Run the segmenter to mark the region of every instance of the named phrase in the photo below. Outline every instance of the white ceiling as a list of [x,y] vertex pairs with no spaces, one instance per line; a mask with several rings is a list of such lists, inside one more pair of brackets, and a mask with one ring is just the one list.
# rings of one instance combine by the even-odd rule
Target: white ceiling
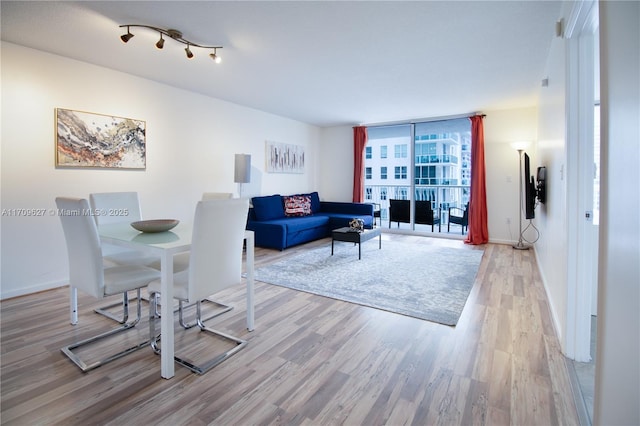
[[[256,1],[124,1],[44,2],[2,0],[1,5],[1,34],[2,40],[114,69],[235,103],[319,126],[347,125],[385,122],[471,113],[497,109],[535,106],[561,3],[557,1]],[[163,51],[153,47],[160,35],[150,30],[132,28],[133,38],[126,44],[120,42],[121,24],[141,24],[182,30],[184,38],[199,44],[225,46],[217,52],[224,58],[222,64],[215,64],[208,56],[209,51],[192,48],[196,58],[187,61],[183,45],[167,39]]]

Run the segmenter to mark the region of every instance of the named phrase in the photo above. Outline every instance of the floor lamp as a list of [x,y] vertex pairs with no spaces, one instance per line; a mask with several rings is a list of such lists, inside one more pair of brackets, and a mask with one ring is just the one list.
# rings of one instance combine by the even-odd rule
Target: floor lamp
[[522,165],[524,149],[528,146],[528,142],[515,142],[511,144],[514,149],[516,149],[519,155],[519,210],[519,239],[517,243],[513,245],[513,249],[523,250],[527,250],[531,247],[523,243],[522,217],[523,201],[523,165]]
[[242,198],[242,183],[250,183],[251,161],[251,155],[245,154],[235,154],[234,182],[238,183],[239,191],[239,198]]

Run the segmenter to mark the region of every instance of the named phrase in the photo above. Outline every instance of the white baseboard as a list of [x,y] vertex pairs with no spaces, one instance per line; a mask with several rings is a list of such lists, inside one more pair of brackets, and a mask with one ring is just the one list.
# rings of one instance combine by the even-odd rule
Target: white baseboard
[[7,299],[26,295],[39,292],[53,289],[66,286],[68,285],[68,281],[64,280],[58,280],[40,284],[28,287],[24,287],[16,289],[9,291],[2,291],[0,294],[0,300],[4,300]]
[[546,278],[544,272],[540,267],[539,258],[535,245],[533,247],[534,254],[536,259],[536,263],[547,299],[547,305],[549,309],[552,321],[553,326],[557,337],[560,344],[560,348],[564,356],[566,356],[566,351],[564,339],[563,330],[561,329],[557,314],[551,301],[552,300]]

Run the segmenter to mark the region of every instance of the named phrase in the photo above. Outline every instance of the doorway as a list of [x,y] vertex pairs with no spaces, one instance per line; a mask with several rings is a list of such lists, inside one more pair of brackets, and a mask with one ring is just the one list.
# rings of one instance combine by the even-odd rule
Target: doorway
[[568,84],[567,105],[569,116],[567,122],[567,166],[569,171],[567,184],[568,196],[567,216],[572,219],[568,221],[568,237],[569,245],[566,349],[566,355],[573,360],[572,365],[576,374],[580,401],[576,401],[579,408],[584,407],[590,425],[593,417],[593,403],[595,376],[594,348],[597,337],[596,323],[597,307],[599,224],[599,63],[598,3],[593,1],[575,3],[566,31],[568,63],[567,70],[567,81],[576,84]]

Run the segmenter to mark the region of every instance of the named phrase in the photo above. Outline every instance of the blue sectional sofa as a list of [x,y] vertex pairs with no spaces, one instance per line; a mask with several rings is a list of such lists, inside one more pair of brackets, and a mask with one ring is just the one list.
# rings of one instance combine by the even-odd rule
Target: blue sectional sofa
[[285,248],[330,236],[333,229],[348,226],[351,219],[358,218],[363,220],[366,228],[372,228],[373,222],[373,204],[321,201],[317,192],[307,194],[299,194],[287,196],[277,195],[256,197],[252,198],[252,206],[249,210],[246,229],[255,231],[255,246],[284,250]]

